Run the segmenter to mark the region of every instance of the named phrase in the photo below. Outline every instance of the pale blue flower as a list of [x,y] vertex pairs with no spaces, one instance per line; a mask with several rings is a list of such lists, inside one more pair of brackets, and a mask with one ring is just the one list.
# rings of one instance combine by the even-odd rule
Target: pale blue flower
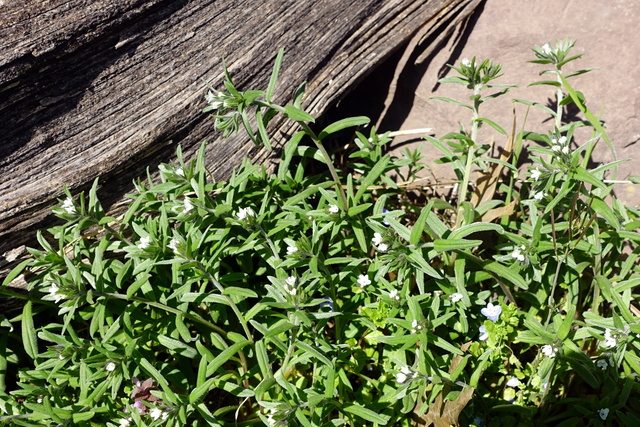
[[481,313],[485,316],[490,320],[494,322],[498,320],[502,311],[502,307],[499,305],[495,305],[495,307],[492,303],[488,303],[486,307],[482,309],[481,308]]
[[479,328],[480,335],[479,338],[480,341],[484,341],[488,339],[489,335],[484,325],[481,325]]
[[598,414],[603,421],[607,418],[610,411],[609,408],[603,408],[598,411]]
[[506,386],[509,387],[515,388],[520,386],[521,384],[521,382],[516,377],[512,377],[507,381]]

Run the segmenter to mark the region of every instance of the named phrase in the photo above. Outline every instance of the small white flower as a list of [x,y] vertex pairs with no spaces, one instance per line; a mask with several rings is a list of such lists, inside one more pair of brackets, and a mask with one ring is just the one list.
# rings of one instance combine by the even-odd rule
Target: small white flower
[[480,341],[486,341],[489,337],[489,335],[484,325],[481,325],[479,328],[480,335],[479,338]]
[[536,168],[532,170],[530,176],[533,181],[538,181],[541,175],[541,170],[540,172],[539,168]]
[[534,192],[533,198],[538,201],[542,200],[546,194],[542,191],[540,191],[535,193]]
[[389,298],[393,300],[399,301],[400,297],[399,298],[399,293],[397,289],[393,289],[393,290],[389,292]]
[[514,258],[521,262],[525,261],[525,255],[521,252],[526,250],[527,249],[523,246],[522,246],[518,248],[515,248],[511,255]]
[[500,305],[495,305],[495,307],[492,303],[488,303],[486,307],[482,309],[481,310],[481,314],[485,315],[489,320],[494,321],[494,322],[498,320],[502,311],[502,309]]
[[399,372],[396,376],[396,381],[400,384],[404,384],[407,380],[408,379],[407,375],[402,372]]
[[294,245],[289,245],[287,248],[287,255],[291,255],[297,252],[298,252],[298,248]]
[[561,152],[566,155],[567,153],[568,155],[570,151],[568,146],[564,146],[563,148],[562,146]]
[[383,243],[382,243],[378,245],[377,249],[381,252],[385,252],[389,249],[388,248],[387,244]]
[[291,276],[286,279],[285,280],[285,284],[286,283],[284,287],[285,291],[291,295],[294,296],[297,294],[297,290],[296,285],[297,279],[295,276]]
[[208,102],[211,107],[215,110],[219,109],[224,106],[224,97],[222,92],[209,90],[205,96],[206,101]]
[[119,426],[122,427],[127,427],[130,425],[131,419],[132,418],[123,418],[119,420]]
[[72,199],[70,198],[66,198],[62,204],[61,207],[63,209],[69,214],[76,214],[77,212],[74,204]]
[[152,419],[156,420],[160,419],[163,413],[163,411],[157,407],[155,407],[150,410],[149,415]]
[[369,285],[372,283],[368,276],[363,274],[364,275],[359,275],[357,282],[359,286],[360,287],[364,287]]
[[598,414],[603,421],[607,419],[610,410],[608,409],[610,408],[603,408],[598,411]]
[[59,286],[55,283],[51,283],[50,287],[49,288],[49,297],[56,303],[57,303],[61,300],[65,299],[65,295],[64,294],[60,292],[60,290]]
[[376,232],[375,234],[374,232],[374,236],[372,240],[372,243],[376,246],[380,245],[382,242],[382,236],[381,234]]
[[606,360],[602,359],[599,359],[598,361],[597,359],[596,366],[599,368],[603,370],[605,370],[608,368],[608,364]]
[[521,382],[516,377],[512,377],[507,381],[506,386],[509,387],[515,388],[520,386],[521,384]]
[[168,245],[169,250],[170,249],[175,253],[177,253],[179,243],[180,243],[179,239],[175,238],[173,238]]
[[403,384],[409,380],[414,378],[418,375],[407,366],[403,366],[400,371],[396,376],[396,381],[401,384]]
[[111,372],[115,370],[116,368],[116,364],[112,361],[111,361],[105,366],[105,370],[108,372]]
[[189,197],[185,197],[184,202],[184,211],[182,212],[186,213],[191,212],[189,211],[193,210],[194,206],[191,201]]
[[468,58],[465,58],[461,60],[461,64],[465,67],[471,67],[472,63]]
[[240,208],[236,215],[237,216],[239,220],[244,221],[249,217],[255,217],[255,212],[249,207],[245,208]]
[[339,209],[337,205],[332,204],[332,205],[329,206],[329,213],[333,214],[337,214],[339,211]]
[[412,330],[411,328],[413,334],[417,332],[423,328],[421,324],[415,319],[414,319],[411,324]]
[[605,333],[604,338],[605,336],[604,346],[607,348],[612,348],[617,346],[617,341],[616,337],[612,336],[611,331],[609,328],[605,329]]
[[182,167],[178,167],[175,169],[175,173],[180,176],[185,176],[184,171]]
[[542,53],[546,55],[550,55],[552,51],[548,43],[545,43],[541,48]]
[[151,240],[151,238],[147,236],[140,238],[140,242],[137,246],[138,248],[143,250],[150,246]]
[[558,139],[558,143],[561,145],[565,145],[567,142],[567,138],[566,136],[562,136]]
[[556,355],[558,350],[554,346],[547,344],[542,347],[541,350],[544,355],[550,358],[554,358]]
[[559,145],[552,145],[551,149],[553,150],[551,151],[557,152],[561,150],[563,148]]
[[450,298],[453,303],[456,303],[462,300],[463,299],[463,295],[460,293],[454,293],[450,295]]

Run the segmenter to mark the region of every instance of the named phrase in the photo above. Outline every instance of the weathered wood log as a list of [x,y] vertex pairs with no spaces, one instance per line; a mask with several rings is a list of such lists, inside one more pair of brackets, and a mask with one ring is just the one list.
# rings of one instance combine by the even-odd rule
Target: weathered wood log
[[212,122],[200,111],[204,106],[204,80],[218,87],[221,83],[221,61],[224,57],[239,88],[265,88],[278,47],[287,51],[275,100],[285,101],[302,81],[309,81],[305,105],[318,116],[386,58],[422,29],[436,30],[471,12],[478,0],[361,0],[350,2],[335,0],[290,1],[208,0],[52,0],[45,2],[0,0],[0,254],[33,241],[34,232],[51,222],[50,208],[67,185],[73,193],[87,188],[97,176],[101,181],[100,198],[112,214],[117,214],[117,204],[130,189],[132,180],[172,157],[179,143],[188,158],[204,139],[210,141],[207,157],[215,178],[226,178],[245,155],[264,163],[269,153],[255,149],[243,134],[221,142],[219,134],[212,131]]

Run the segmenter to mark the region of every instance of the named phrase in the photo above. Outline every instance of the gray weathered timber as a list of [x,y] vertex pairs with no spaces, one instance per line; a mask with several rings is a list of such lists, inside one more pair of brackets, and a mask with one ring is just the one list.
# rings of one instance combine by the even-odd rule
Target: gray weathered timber
[[[269,154],[254,147],[243,134],[224,141],[212,128],[212,121],[202,114],[205,79],[218,87],[221,82],[221,62],[224,57],[240,89],[265,88],[278,47],[286,50],[276,101],[285,102],[301,82],[309,81],[305,105],[319,116],[383,60],[426,27],[437,28],[476,6],[471,0],[360,0],[349,2],[338,0],[173,0],[54,0],[46,1],[0,0],[0,258],[7,251],[32,242],[35,231],[51,223],[50,209],[67,185],[73,193],[86,190],[95,178],[100,178],[100,197],[112,215],[117,213],[124,195],[132,189],[131,181],[172,158],[178,143],[189,158],[204,140],[208,140],[207,157],[215,178],[224,179],[245,155],[264,163],[269,161]],[[280,129],[281,140],[290,129]]]

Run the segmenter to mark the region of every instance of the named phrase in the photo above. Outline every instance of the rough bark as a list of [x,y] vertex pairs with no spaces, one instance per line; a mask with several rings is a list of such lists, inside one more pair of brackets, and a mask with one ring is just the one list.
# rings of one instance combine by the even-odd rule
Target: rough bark
[[[100,199],[117,215],[118,203],[131,188],[132,180],[171,158],[178,143],[189,158],[204,139],[209,141],[207,157],[215,178],[225,178],[245,155],[263,163],[269,154],[253,147],[242,134],[223,142],[201,110],[204,106],[204,80],[218,87],[221,82],[221,61],[223,57],[240,88],[265,88],[278,47],[286,52],[276,99],[284,102],[301,82],[309,81],[305,105],[318,116],[381,62],[424,28],[437,29],[470,12],[476,0],[361,0],[350,2],[339,0],[241,0],[61,0],[39,1],[0,0],[0,254],[33,241],[34,232],[51,222],[50,209],[67,185],[73,193],[86,189],[95,178],[101,178]],[[15,251],[6,253],[1,265],[16,255]]]

